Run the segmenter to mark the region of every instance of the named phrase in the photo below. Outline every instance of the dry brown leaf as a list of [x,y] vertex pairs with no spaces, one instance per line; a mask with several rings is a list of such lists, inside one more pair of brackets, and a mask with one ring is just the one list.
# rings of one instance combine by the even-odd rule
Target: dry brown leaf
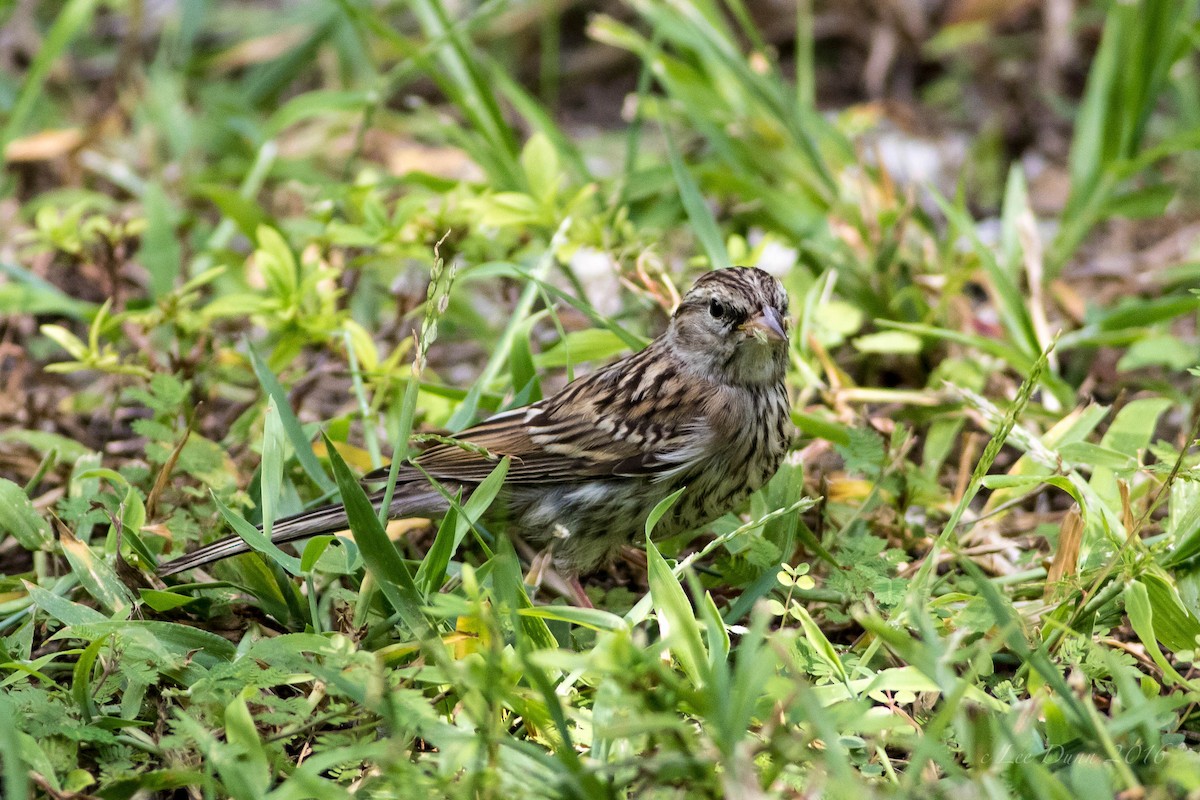
[[79,128],[66,128],[68,129],[44,130],[9,142],[4,151],[5,159],[11,163],[23,163],[47,161],[61,157],[74,151],[83,144],[83,134]]
[[1083,532],[1083,520],[1077,507],[1073,507],[1064,518],[1061,525],[1059,538],[1052,562],[1047,572],[1044,596],[1049,600],[1061,593],[1060,583],[1065,577],[1076,575]]

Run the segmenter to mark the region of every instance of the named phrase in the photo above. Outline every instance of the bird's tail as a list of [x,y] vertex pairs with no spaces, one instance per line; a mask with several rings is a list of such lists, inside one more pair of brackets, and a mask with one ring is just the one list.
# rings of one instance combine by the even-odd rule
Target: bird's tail
[[[272,528],[271,541],[277,545],[344,530],[348,527],[348,520],[344,506],[340,503],[334,503],[276,521]],[[160,576],[168,576],[190,569],[208,565],[233,556],[250,552],[251,548],[238,536],[232,535],[202,547],[192,552],[159,565],[157,571]],[[428,516],[444,513],[448,505],[442,495],[431,487],[408,487],[398,486],[392,500],[389,517]],[[379,492],[370,496],[373,507],[378,510],[383,501],[383,493]]]

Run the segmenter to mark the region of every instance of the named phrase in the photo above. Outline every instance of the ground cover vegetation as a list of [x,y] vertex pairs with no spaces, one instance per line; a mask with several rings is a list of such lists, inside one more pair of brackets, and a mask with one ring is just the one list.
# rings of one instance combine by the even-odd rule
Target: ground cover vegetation
[[[1200,274],[1200,32],[1195,1],[979,3],[518,2],[16,0],[0,8],[0,641],[0,758],[4,797],[735,797],[1200,797],[1200,485],[1197,474],[1197,278]],[[744,508],[691,535],[635,545],[646,565],[618,562],[587,581],[595,609],[577,608],[536,582],[504,533],[479,522],[503,469],[443,520],[382,523],[363,505],[355,477],[493,411],[529,402],[650,339],[696,273],[725,264],[758,264],[781,277],[795,310],[789,379],[797,441],[780,474]],[[209,539],[337,497],[349,500],[354,540],[325,537],[160,582],[153,565]]]

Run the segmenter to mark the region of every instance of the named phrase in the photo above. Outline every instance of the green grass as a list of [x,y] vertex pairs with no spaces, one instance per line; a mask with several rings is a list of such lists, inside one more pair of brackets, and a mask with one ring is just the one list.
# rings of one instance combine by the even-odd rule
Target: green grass
[[[1184,231],[1196,213],[1196,2],[1148,0],[1083,7],[1072,29],[1100,42],[1080,95],[1039,98],[1073,114],[1064,203],[1048,220],[1019,161],[972,166],[1006,176],[998,208],[965,177],[955,193],[904,189],[869,158],[872,109],[818,110],[830,44],[812,40],[821,9],[801,2],[790,47],[773,48],[743,3],[630,2],[627,14],[589,18],[588,37],[628,54],[633,113],[602,135],[565,127],[553,109],[577,90],[557,69],[568,58],[570,10],[493,1],[457,19],[440,0],[390,4],[187,4],[184,17],[135,21],[135,5],[41,3],[33,22],[46,38],[25,71],[0,75],[7,159],[51,129],[80,128],[83,150],[6,164],[0,283],[0,711],[2,797],[796,797],[1191,797],[1200,791],[1200,493],[1197,482],[1196,264],[1178,259],[1114,290],[1090,268],[1110,247],[1109,229],[1143,220]],[[385,527],[354,480],[427,436],[545,396],[572,376],[640,346],[661,329],[673,299],[701,269],[778,257],[794,251],[782,274],[797,315],[789,381],[799,438],[787,464],[746,506],[692,535],[646,544],[644,570],[618,565],[588,582],[596,609],[579,609],[532,584],[510,539],[481,522],[508,465],[431,526]],[[319,537],[285,553],[254,528],[338,495],[347,503],[354,540]],[[983,43],[952,26],[925,50],[965,97],[994,76],[963,74],[978,46],[1001,61],[1029,44],[1018,36]],[[236,529],[259,551],[165,586],[153,574],[157,561]],[[477,47],[518,30],[527,65]],[[115,91],[120,102],[108,121],[93,117],[93,96]]]

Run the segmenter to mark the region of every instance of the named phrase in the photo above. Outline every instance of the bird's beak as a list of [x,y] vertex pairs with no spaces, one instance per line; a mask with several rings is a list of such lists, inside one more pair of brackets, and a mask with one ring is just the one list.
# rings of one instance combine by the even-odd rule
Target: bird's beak
[[788,340],[783,321],[779,314],[773,307],[767,306],[761,312],[744,323],[739,329],[763,342],[778,341],[784,342]]

